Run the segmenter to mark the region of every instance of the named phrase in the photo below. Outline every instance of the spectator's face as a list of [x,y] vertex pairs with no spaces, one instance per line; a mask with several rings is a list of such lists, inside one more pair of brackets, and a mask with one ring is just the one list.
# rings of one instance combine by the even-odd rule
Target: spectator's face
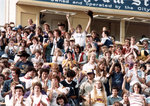
[[103,63],[99,65],[99,68],[102,70],[104,70],[105,66],[105,64]]
[[22,45],[24,48],[25,44],[26,43],[21,43],[21,47]]
[[130,45],[130,41],[129,40],[125,40],[125,46],[129,47]]
[[52,33],[48,33],[48,36],[49,38],[54,37]]
[[55,87],[59,87],[59,83],[57,79],[56,78],[52,79],[53,82]]
[[79,48],[75,48],[75,52],[78,53],[79,53]]
[[120,53],[122,53],[122,50],[119,48],[117,48],[117,52]]
[[134,38],[131,38],[131,42],[130,40],[131,44],[135,44],[136,42]]
[[16,71],[12,71],[12,79],[13,79],[17,77],[18,77],[16,73]]
[[128,97],[126,93],[123,95],[123,100],[126,101],[128,101]]
[[60,106],[64,106],[64,100],[62,99],[58,99],[58,102]]
[[4,81],[3,77],[1,75],[0,77],[0,83],[1,85]]
[[115,96],[117,96],[118,92],[117,89],[113,89],[112,91],[112,95]]
[[11,31],[11,27],[7,27],[7,31]]
[[37,42],[34,38],[32,41],[33,44],[37,44]]
[[98,89],[102,88],[102,86],[101,82],[97,82],[96,85],[97,90]]
[[29,77],[33,77],[34,75],[34,71],[31,71],[28,73]]
[[4,74],[6,80],[8,78],[10,74],[7,72],[5,73]]
[[116,66],[115,67],[115,72],[120,72],[120,67]]
[[94,76],[94,74],[93,73],[89,73],[88,75],[87,73],[88,80],[93,80]]
[[95,55],[91,55],[90,60],[94,62],[96,57]]
[[16,92],[16,96],[20,97],[21,96],[23,95],[23,92],[21,88],[19,88],[15,90]]
[[148,43],[147,42],[143,42],[143,44],[145,48],[148,47]]
[[17,35],[17,40],[21,40],[21,36],[19,35]]
[[46,30],[50,30],[49,29],[48,25],[44,25],[44,29]]
[[105,37],[106,36],[105,32],[102,32],[102,37]]
[[81,33],[82,29],[82,28],[77,27],[79,28],[76,29],[77,33]]
[[97,34],[96,36],[96,33],[93,33],[92,36],[94,38],[96,38]]
[[39,34],[40,34],[40,29],[38,28],[36,28],[36,33]]
[[75,45],[75,41],[70,41],[70,46],[74,46]]
[[57,32],[55,30],[54,32],[54,37],[58,37],[59,36]]
[[22,56],[20,57],[20,61],[23,61],[27,59],[26,57]]
[[72,57],[71,53],[67,53],[67,58],[69,59],[73,58]]
[[9,44],[10,46],[14,46],[14,41],[10,41]]
[[120,106],[120,104],[118,103],[114,103],[113,106]]
[[66,75],[67,75],[67,70],[63,70],[63,74]]
[[140,88],[138,88],[138,85],[134,85],[133,88],[134,86],[133,90],[134,88],[134,93],[139,93],[140,92]]
[[64,26],[58,26],[58,28],[60,31],[64,30]]
[[17,33],[17,31],[13,31],[13,34],[16,35]]
[[46,79],[48,77],[48,73],[47,72],[43,72],[42,75],[42,79]]
[[35,86],[34,89],[34,94],[40,93],[40,87],[39,86]]
[[67,33],[65,33],[66,38],[69,39],[70,39],[70,35]]
[[32,24],[32,20],[30,18],[28,21],[29,26],[30,25]]
[[111,55],[108,51],[106,54],[106,57],[111,57]]
[[40,55],[37,51],[35,54],[35,57],[39,57]]
[[29,35],[26,33],[24,33],[24,37],[27,37]]
[[138,68],[138,63],[134,63],[134,68]]
[[67,81],[70,82],[72,82],[73,78],[71,77],[67,77]]

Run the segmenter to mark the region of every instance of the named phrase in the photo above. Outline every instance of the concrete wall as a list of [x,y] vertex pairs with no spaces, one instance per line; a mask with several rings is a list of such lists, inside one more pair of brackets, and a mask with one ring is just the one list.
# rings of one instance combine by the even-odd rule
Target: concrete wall
[[120,37],[120,22],[118,21],[107,20],[101,19],[94,19],[91,26],[91,30],[96,30],[100,35],[101,38],[102,29],[104,26],[108,28],[110,30],[110,34],[113,36],[115,36],[116,40],[120,41],[118,40],[120,40],[119,35]]
[[[51,8],[46,8],[35,6],[19,5],[17,5],[17,18],[16,22],[18,26],[18,24],[23,24],[21,25],[26,26],[27,24],[27,20],[30,18],[32,18],[35,24],[40,25],[39,22],[40,11],[46,9],[54,10],[59,11],[69,11],[67,10],[62,10]],[[88,16],[83,12],[78,12],[77,10],[76,15],[72,16],[71,15],[70,21],[71,19],[71,23],[74,28],[77,28],[75,27],[79,24],[83,25],[82,26],[84,30],[88,22]],[[47,23],[50,23],[48,24],[53,25],[52,29],[56,28],[58,21],[61,21],[66,22],[66,16],[59,15],[47,14],[46,15],[44,18],[45,21],[46,19]]]
[[150,24],[142,23],[128,22],[126,22],[126,37],[129,36],[136,36],[137,41],[138,40],[142,38],[141,37],[143,34],[150,38]]

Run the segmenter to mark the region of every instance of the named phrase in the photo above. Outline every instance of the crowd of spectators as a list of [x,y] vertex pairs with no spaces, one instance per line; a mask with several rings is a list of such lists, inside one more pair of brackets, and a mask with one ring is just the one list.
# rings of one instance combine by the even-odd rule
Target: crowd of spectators
[[85,29],[82,29],[82,25],[78,24],[76,28],[73,28],[70,22],[70,15],[66,15],[66,19],[68,23],[68,31],[65,30],[65,24],[60,22],[57,29],[51,31],[51,26],[47,23],[43,24],[43,26],[37,26],[30,18],[28,21],[28,25],[24,27],[21,25],[15,25],[13,22],[5,24],[4,28],[0,32],[0,101],[1,105],[12,106],[111,106],[150,106],[150,38],[143,35],[141,40],[136,41],[136,36],[126,37],[124,42],[116,42],[114,37],[110,35],[110,30],[104,26],[99,35],[94,29],[89,34],[88,31],[93,19],[93,12],[88,10],[87,15],[89,20]]

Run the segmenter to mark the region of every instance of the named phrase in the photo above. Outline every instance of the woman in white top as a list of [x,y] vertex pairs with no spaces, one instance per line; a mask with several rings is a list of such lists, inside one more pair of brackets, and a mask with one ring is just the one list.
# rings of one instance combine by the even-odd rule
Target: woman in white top
[[119,102],[121,103],[125,106],[130,106],[130,104],[127,92],[123,92],[122,94],[122,98],[124,98]]
[[10,38],[12,39],[9,39],[9,43],[8,46],[5,47],[5,53],[7,54],[10,59],[14,60],[15,55],[17,52],[17,48],[19,47],[15,46],[15,42],[14,39]]
[[9,95],[8,94],[5,98],[5,100],[6,106],[25,106],[25,101],[23,100],[24,88],[21,84],[20,84],[16,85],[16,86],[11,88],[12,94],[12,95],[11,99]]
[[56,48],[54,52],[54,56],[52,58],[52,63],[62,64],[63,59],[64,61],[64,56],[62,56],[62,53],[60,49],[58,48]]
[[129,101],[131,106],[145,106],[146,104],[145,100],[145,96],[141,94],[142,90],[141,85],[138,83],[136,83],[134,84],[132,90],[133,88],[133,93],[128,91],[128,90],[125,89],[125,84],[127,79],[125,75],[124,80],[122,86],[123,91],[128,93],[128,95]]
[[40,63],[44,63],[44,61],[42,57],[41,51],[40,50],[36,50],[35,53],[35,57],[31,59],[31,60],[33,64]]
[[99,80],[98,79],[95,83],[95,85],[93,89],[90,94],[91,96],[92,97],[88,100],[92,101],[90,102],[92,105],[93,106],[107,106],[107,97],[105,89],[103,83]]
[[106,65],[107,67],[106,62],[107,61],[102,60],[104,61],[100,60],[102,61],[99,61],[97,65],[95,79],[99,80],[98,79],[102,81],[103,83],[107,83],[107,79],[106,74],[107,76]]
[[66,16],[68,23],[69,30],[73,33],[72,36],[73,36],[75,40],[75,44],[79,44],[82,48],[83,47],[85,46],[86,38],[86,33],[87,33],[91,23],[93,15],[93,12],[92,11],[88,11],[87,13],[89,16],[89,20],[87,25],[84,31],[82,33],[82,27],[79,23],[79,26],[78,24],[75,31],[74,32],[70,22],[69,15]]
[[53,77],[52,81],[51,85],[52,84],[51,88],[47,90],[47,94],[49,95],[50,105],[53,106],[58,106],[56,100],[59,94],[65,94],[65,95],[69,92],[69,88],[67,87],[65,87],[61,86],[59,82],[60,82],[60,78],[58,76],[54,76],[56,77]]
[[33,37],[32,39],[32,43],[33,43],[30,47],[31,54],[34,55],[36,51],[37,50],[41,50],[39,51],[43,52],[43,47],[39,44],[38,43],[38,38],[37,37]]
[[42,106],[40,105],[45,106],[50,106],[49,100],[47,96],[48,95],[44,95],[41,93],[42,87],[42,86],[40,82],[35,82],[33,85],[33,89],[32,87],[31,92],[28,98],[27,97],[26,106]]
[[93,52],[89,54],[89,62],[83,65],[83,69],[82,69],[84,73],[85,71],[85,74],[88,70],[95,69],[97,64],[96,63],[96,53]]

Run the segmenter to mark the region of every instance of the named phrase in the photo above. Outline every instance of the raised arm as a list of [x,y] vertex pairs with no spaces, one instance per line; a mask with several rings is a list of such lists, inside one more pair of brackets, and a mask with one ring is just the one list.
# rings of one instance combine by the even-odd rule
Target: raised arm
[[87,13],[88,17],[89,15],[89,20],[87,25],[85,31],[88,32],[88,30],[91,24],[91,22],[93,18],[93,12],[89,10]]
[[68,27],[71,32],[72,28],[69,17],[71,16],[68,14],[67,13],[66,18],[68,23]]
[[88,30],[91,24],[92,19],[91,18],[90,16],[89,19],[89,20],[87,25],[85,31],[88,32]]
[[124,78],[122,86],[122,90],[125,92],[129,92],[125,87],[125,85],[127,78],[125,75]]
[[113,73],[113,69],[115,64],[115,60],[112,60],[112,64],[109,71],[109,74],[112,74]]
[[121,60],[123,59],[119,60],[119,62],[121,66],[121,71],[124,75],[125,73],[125,68],[123,64],[123,60]]

